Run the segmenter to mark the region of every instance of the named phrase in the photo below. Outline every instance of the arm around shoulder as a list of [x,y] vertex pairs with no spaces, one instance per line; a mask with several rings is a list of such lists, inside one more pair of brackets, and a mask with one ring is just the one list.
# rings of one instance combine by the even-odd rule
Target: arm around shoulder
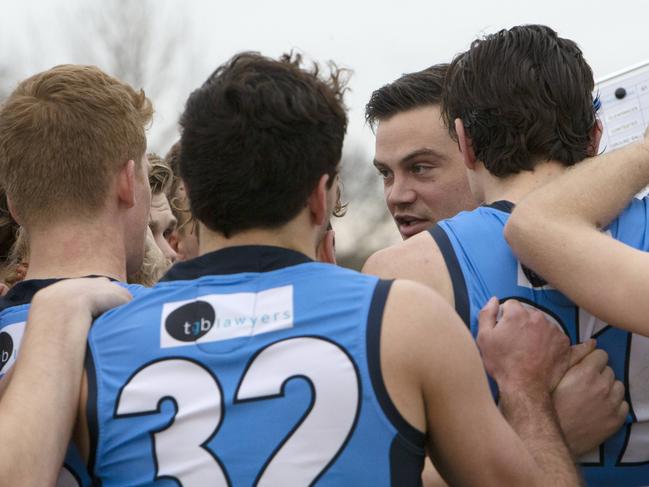
[[426,432],[432,459],[445,480],[452,485],[578,485],[577,474],[569,455],[558,465],[548,466],[536,461],[529,452],[528,446],[510,427],[497,409],[489,390],[479,353],[466,327],[448,304],[438,295],[423,286],[404,281],[396,281],[387,302],[381,340],[381,364],[388,391],[397,408],[412,425]]

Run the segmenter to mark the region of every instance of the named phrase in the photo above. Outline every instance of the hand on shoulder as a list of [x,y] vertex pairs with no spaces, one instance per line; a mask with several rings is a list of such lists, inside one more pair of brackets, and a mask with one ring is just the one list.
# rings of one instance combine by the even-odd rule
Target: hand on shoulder
[[31,312],[52,311],[79,313],[86,315],[89,320],[114,307],[124,304],[132,299],[131,294],[123,287],[102,277],[103,278],[79,278],[62,280],[37,292],[32,301]]
[[[497,381],[500,388],[519,388],[531,392],[552,393],[570,365],[570,339],[554,324],[549,321],[540,311],[527,308],[515,300],[508,300],[500,306],[496,298],[492,298],[482,310],[479,317],[479,330],[477,341],[487,372]],[[502,315],[498,318],[499,309],[503,310]]]

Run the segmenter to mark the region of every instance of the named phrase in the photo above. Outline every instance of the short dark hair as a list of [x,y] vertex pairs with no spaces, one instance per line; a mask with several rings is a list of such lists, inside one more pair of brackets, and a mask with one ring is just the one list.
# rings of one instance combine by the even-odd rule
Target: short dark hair
[[441,104],[444,83],[449,64],[443,63],[434,65],[421,71],[405,74],[393,82],[385,85],[373,92],[365,108],[365,120],[373,129],[378,121],[387,119],[399,113],[423,106]]
[[323,174],[330,175],[329,186],[333,183],[341,157],[343,141],[347,125],[347,116],[343,101],[347,72],[330,63],[328,76],[321,76],[321,70],[315,62],[310,70],[302,68],[301,56],[290,53],[275,61],[252,51],[236,55],[217,69],[202,86],[190,95],[181,119],[180,173],[186,184],[192,212],[207,227],[228,237],[234,233],[253,228],[276,228],[290,221],[304,208],[308,197]]
[[443,97],[443,116],[452,137],[457,140],[453,120],[460,118],[469,137],[476,156],[493,176],[502,177],[533,169],[537,163],[546,160],[556,160],[569,167],[587,157],[592,144],[592,130],[596,123],[596,111],[593,105],[592,93],[594,86],[592,71],[575,42],[560,37],[550,27],[539,25],[526,25],[500,31],[473,42],[469,50],[455,58],[449,67]]

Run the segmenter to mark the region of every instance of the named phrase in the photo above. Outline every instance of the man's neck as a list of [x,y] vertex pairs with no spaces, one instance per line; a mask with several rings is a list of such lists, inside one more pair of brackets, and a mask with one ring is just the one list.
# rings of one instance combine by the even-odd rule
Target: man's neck
[[501,200],[506,200],[516,204],[529,193],[542,186],[550,182],[563,173],[567,168],[560,163],[553,161],[539,163],[533,171],[524,171],[514,175],[504,178],[498,178],[491,175],[484,168],[483,183],[484,198],[486,205]]
[[126,281],[126,253],[125,244],[120,231],[116,231],[116,226],[99,218],[94,222],[70,222],[47,227],[29,228],[29,265],[25,279],[37,279],[75,277],[98,275],[109,277],[121,281]]
[[248,245],[265,245],[279,247],[297,251],[315,260],[316,256],[316,236],[310,231],[308,226],[300,224],[300,216],[279,229],[267,229],[259,228],[242,231],[235,234],[228,238],[219,233],[211,231],[201,224],[199,243],[199,255],[230,247]]

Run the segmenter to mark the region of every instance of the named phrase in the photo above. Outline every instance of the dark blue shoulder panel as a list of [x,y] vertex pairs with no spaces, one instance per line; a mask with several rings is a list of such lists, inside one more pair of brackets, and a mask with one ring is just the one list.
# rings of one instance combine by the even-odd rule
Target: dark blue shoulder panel
[[468,293],[465,279],[456,254],[454,249],[447,234],[439,225],[435,225],[429,232],[435,241],[443,256],[452,282],[455,306],[456,311],[468,327],[470,327],[470,309]]
[[384,308],[393,281],[380,280],[376,286],[370,307],[367,325],[367,352],[368,368],[374,392],[381,407],[386,416],[401,435],[414,445],[424,447],[424,434],[413,427],[404,419],[395,406],[389,396],[381,373],[380,354],[380,342]]

